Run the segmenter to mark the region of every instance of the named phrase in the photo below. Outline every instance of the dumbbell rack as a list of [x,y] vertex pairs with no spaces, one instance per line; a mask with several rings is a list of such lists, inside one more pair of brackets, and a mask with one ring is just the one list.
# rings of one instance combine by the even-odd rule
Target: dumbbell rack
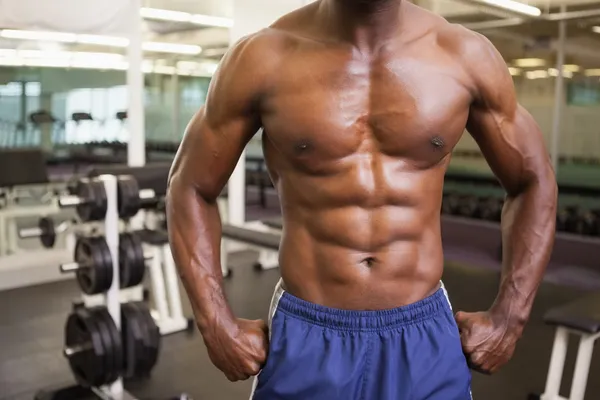
[[[106,293],[90,296],[82,295],[83,303],[86,307],[96,306],[100,303],[105,305],[119,332],[121,331],[121,292],[119,278],[119,223],[117,181],[117,177],[110,175],[103,175],[98,178],[104,183],[106,192],[107,204],[104,226],[105,239],[111,254],[113,269],[113,277],[112,284]],[[41,392],[35,397],[39,399],[75,399],[90,391],[100,398],[105,399],[123,400],[136,398],[124,390],[123,379],[120,377],[111,384],[100,387],[84,388],[78,385],[65,387]],[[65,355],[78,350],[75,349],[65,349]],[[78,200],[74,197],[71,201],[75,204]]]

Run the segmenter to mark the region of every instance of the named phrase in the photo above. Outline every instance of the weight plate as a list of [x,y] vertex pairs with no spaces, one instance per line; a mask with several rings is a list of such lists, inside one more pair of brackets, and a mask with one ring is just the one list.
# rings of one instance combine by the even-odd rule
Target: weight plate
[[[78,282],[82,291],[87,294],[91,295],[107,291],[112,283],[112,264],[106,264],[110,259],[110,252],[106,243],[103,238],[95,237],[86,238],[81,236],[76,242],[74,258],[75,262],[80,266],[76,273]],[[107,252],[109,256],[108,260],[106,257]]]
[[143,320],[146,331],[145,339],[147,340],[145,374],[149,375],[152,370],[157,363],[160,350],[160,338],[161,338],[159,329],[146,304],[139,302],[134,303],[134,305],[138,310],[141,319]]
[[93,221],[94,215],[94,206],[90,199],[95,198],[95,193],[90,184],[90,179],[83,179],[78,181],[74,191],[74,195],[78,197],[82,200],[82,203],[76,206],[76,210],[77,214],[83,222]]
[[114,382],[118,377],[122,375],[123,369],[123,349],[121,337],[119,332],[114,321],[107,308],[102,307],[98,309],[97,313],[107,328],[109,333],[112,346],[113,358],[113,366],[114,378],[109,382]]
[[109,330],[110,329],[103,317],[101,310],[106,309],[103,307],[97,307],[89,310],[90,313],[99,330],[100,336],[105,350],[104,363],[105,364],[106,384],[114,382],[118,376],[117,375],[117,368],[115,356],[115,350],[112,337]]
[[103,287],[107,287],[105,291],[109,289],[112,285],[113,280],[114,276],[112,257],[110,250],[106,241],[104,237],[101,236],[94,239],[97,243],[98,250],[102,253],[102,258],[104,261],[103,267],[101,275],[103,280]]
[[93,199],[94,208],[93,213],[93,221],[99,221],[104,219],[106,215],[107,207],[107,198],[105,186],[103,181],[96,178],[91,181],[92,188],[95,195]]
[[43,234],[39,237],[44,248],[50,248],[54,247],[56,236],[54,221],[49,218],[45,217],[39,219],[38,226]]
[[74,350],[73,354],[67,356],[69,364],[75,378],[79,384],[85,387],[100,386],[106,383],[105,358],[105,350],[99,329],[88,309],[82,308],[77,308],[68,318],[65,327],[65,348]]
[[568,222],[570,216],[569,212],[566,209],[562,208],[557,211],[556,229],[559,231],[565,231],[567,230]]
[[146,267],[144,257],[142,243],[138,235],[130,233],[126,233],[119,236],[119,262],[120,284],[121,288],[125,288],[135,286],[140,284],[144,277]]
[[121,319],[121,333],[124,346],[124,376],[128,378],[132,378],[140,375],[145,354],[145,345],[143,339],[142,327],[134,307],[129,303],[124,303],[121,309],[122,314]]
[[136,215],[140,209],[139,187],[136,180],[131,176],[119,176],[118,181],[118,202],[119,216],[123,219],[128,219]]

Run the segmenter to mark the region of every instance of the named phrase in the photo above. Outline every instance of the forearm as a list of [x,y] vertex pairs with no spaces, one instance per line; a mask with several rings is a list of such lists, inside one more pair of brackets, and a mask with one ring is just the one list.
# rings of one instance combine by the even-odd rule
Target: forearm
[[492,309],[496,311],[518,325],[524,325],[528,319],[537,289],[542,279],[551,254],[554,241],[557,197],[556,183],[553,172],[548,172],[540,178],[533,180],[518,193],[508,196],[503,210],[502,223],[503,262],[500,286],[498,295]]
[[170,243],[175,262],[192,306],[198,326],[203,335],[208,335],[217,327],[226,328],[233,320],[233,316],[224,294],[222,284],[222,275],[220,263],[221,222],[216,199],[206,199],[197,192],[193,186],[187,186],[181,183],[174,182],[170,185],[167,202],[168,223]]

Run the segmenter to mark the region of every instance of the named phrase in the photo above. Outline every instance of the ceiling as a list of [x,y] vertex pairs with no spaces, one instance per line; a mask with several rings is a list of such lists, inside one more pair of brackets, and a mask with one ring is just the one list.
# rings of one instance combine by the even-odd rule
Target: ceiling
[[[561,7],[566,6],[566,12],[600,10],[600,1],[588,0],[525,0],[520,2],[538,7],[542,12],[542,16],[531,18],[481,4],[487,0],[414,0],[414,2],[447,18],[450,22],[464,24],[470,27],[474,27],[489,38],[500,51],[509,65],[516,64],[514,60],[524,58],[544,58],[547,67],[554,66],[557,54],[559,31],[559,22],[549,21],[547,16],[561,12]],[[203,60],[214,63],[220,59],[229,45],[229,27],[213,27],[181,22],[145,19],[143,26],[145,41],[190,44],[202,46],[202,53],[192,55],[174,55],[157,52],[144,54],[146,58],[160,62],[169,62],[173,60]],[[579,65],[584,69],[600,68],[600,34],[592,31],[592,26],[600,26],[600,11],[596,17],[573,19],[565,22],[567,36],[566,63]],[[229,18],[233,16],[233,0],[141,0],[145,7]],[[37,43],[0,38],[0,48],[36,48]],[[519,17],[520,23],[498,28],[484,28],[479,23],[504,20],[512,21]],[[61,44],[60,47],[78,51],[96,51],[97,47],[83,44]]]

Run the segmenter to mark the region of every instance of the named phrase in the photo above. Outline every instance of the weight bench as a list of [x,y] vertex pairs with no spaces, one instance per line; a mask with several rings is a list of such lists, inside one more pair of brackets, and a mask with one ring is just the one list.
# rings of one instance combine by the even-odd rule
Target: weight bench
[[[272,269],[278,267],[278,254],[281,238],[281,234],[267,231],[262,231],[246,227],[230,225],[223,225],[222,230],[223,238],[228,240],[245,244],[252,248],[259,250],[259,261],[254,265],[255,269],[260,270]],[[223,267],[224,276],[227,276],[231,273],[228,267],[226,246],[222,242],[221,249],[221,263]]]
[[[544,317],[544,321],[548,324],[556,326],[556,331],[549,369],[544,394],[539,396],[532,395],[529,399],[552,400],[584,400],[589,370],[595,341],[600,338],[600,293],[594,293],[548,311]],[[580,339],[570,395],[567,399],[559,395],[568,343],[569,334],[579,335]]]

